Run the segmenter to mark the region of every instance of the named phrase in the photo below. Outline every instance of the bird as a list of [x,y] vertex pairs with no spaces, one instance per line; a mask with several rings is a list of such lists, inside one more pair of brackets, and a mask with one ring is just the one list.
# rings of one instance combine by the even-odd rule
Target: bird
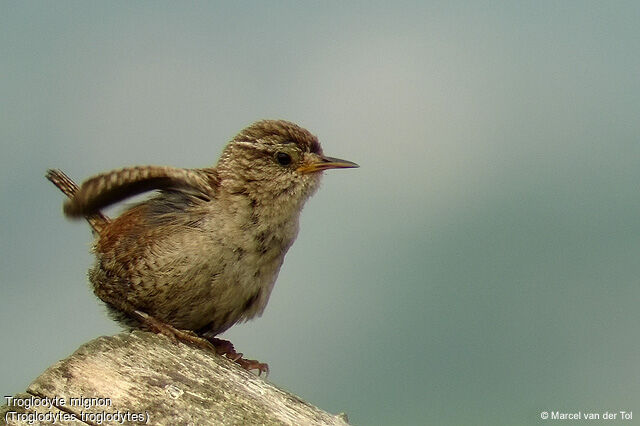
[[[245,369],[268,373],[268,364],[242,357],[231,342],[215,337],[235,324],[260,316],[264,311],[286,254],[298,234],[300,213],[305,203],[317,190],[324,170],[359,167],[356,163],[324,155],[319,139],[304,128],[286,120],[260,120],[246,127],[228,142],[215,166],[196,169],[179,168],[167,166],[134,166],[102,173],[88,179],[79,186],[59,169],[47,170],[46,177],[68,197],[63,206],[64,214],[71,219],[86,218],[94,233],[93,251],[96,259],[88,274],[93,291],[106,305],[111,316],[125,328],[148,330],[165,335],[175,342],[180,341],[211,349],[237,363]],[[111,220],[101,210],[135,195],[156,190],[153,196],[129,206],[117,217]]]

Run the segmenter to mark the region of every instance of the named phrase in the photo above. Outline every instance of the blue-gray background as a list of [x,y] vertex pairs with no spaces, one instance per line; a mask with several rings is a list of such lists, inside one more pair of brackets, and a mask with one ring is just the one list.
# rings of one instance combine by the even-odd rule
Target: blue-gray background
[[354,424],[536,424],[543,410],[578,411],[632,410],[640,418],[639,310],[640,290],[640,4],[634,1],[442,2],[0,2],[0,201],[1,329],[0,395],[22,391],[42,370],[93,337],[118,332],[88,288],[85,273],[91,261],[89,227],[62,218],[62,195],[43,178],[46,168],[59,167],[78,180],[123,165],[156,164],[196,167],[214,164],[225,142],[245,125],[260,118],[285,118],[302,124],[320,137],[326,153],[361,163],[361,169],[327,172],[321,189],[303,211],[300,236],[289,253],[263,318],[235,327],[226,334],[245,354],[269,362],[272,382],[331,412],[346,411]]

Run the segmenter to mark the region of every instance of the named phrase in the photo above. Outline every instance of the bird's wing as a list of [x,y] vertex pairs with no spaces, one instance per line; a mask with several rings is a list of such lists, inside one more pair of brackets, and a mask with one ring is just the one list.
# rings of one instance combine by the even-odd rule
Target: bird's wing
[[152,190],[170,190],[183,191],[208,200],[213,193],[216,183],[216,178],[213,170],[201,169],[187,169],[159,166],[137,166],[112,171],[95,176],[85,181],[71,199],[67,200],[64,206],[64,213],[70,217],[78,217],[93,214],[103,208],[135,195]]

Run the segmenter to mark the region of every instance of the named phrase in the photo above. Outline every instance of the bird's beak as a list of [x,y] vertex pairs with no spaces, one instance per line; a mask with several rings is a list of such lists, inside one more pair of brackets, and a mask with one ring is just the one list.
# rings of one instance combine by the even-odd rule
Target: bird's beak
[[325,156],[322,156],[297,168],[297,171],[302,174],[305,174],[317,172],[329,169],[346,168],[357,168],[360,166],[358,164],[349,161]]

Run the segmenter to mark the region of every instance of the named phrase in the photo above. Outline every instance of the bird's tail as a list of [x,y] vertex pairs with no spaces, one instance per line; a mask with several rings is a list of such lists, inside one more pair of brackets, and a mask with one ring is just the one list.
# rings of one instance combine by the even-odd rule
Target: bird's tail
[[[45,177],[64,193],[69,199],[73,198],[79,188],[77,184],[62,171],[58,169],[49,169],[46,174]],[[110,218],[99,212],[97,213],[85,216],[92,229],[99,235],[105,227],[110,222]]]

